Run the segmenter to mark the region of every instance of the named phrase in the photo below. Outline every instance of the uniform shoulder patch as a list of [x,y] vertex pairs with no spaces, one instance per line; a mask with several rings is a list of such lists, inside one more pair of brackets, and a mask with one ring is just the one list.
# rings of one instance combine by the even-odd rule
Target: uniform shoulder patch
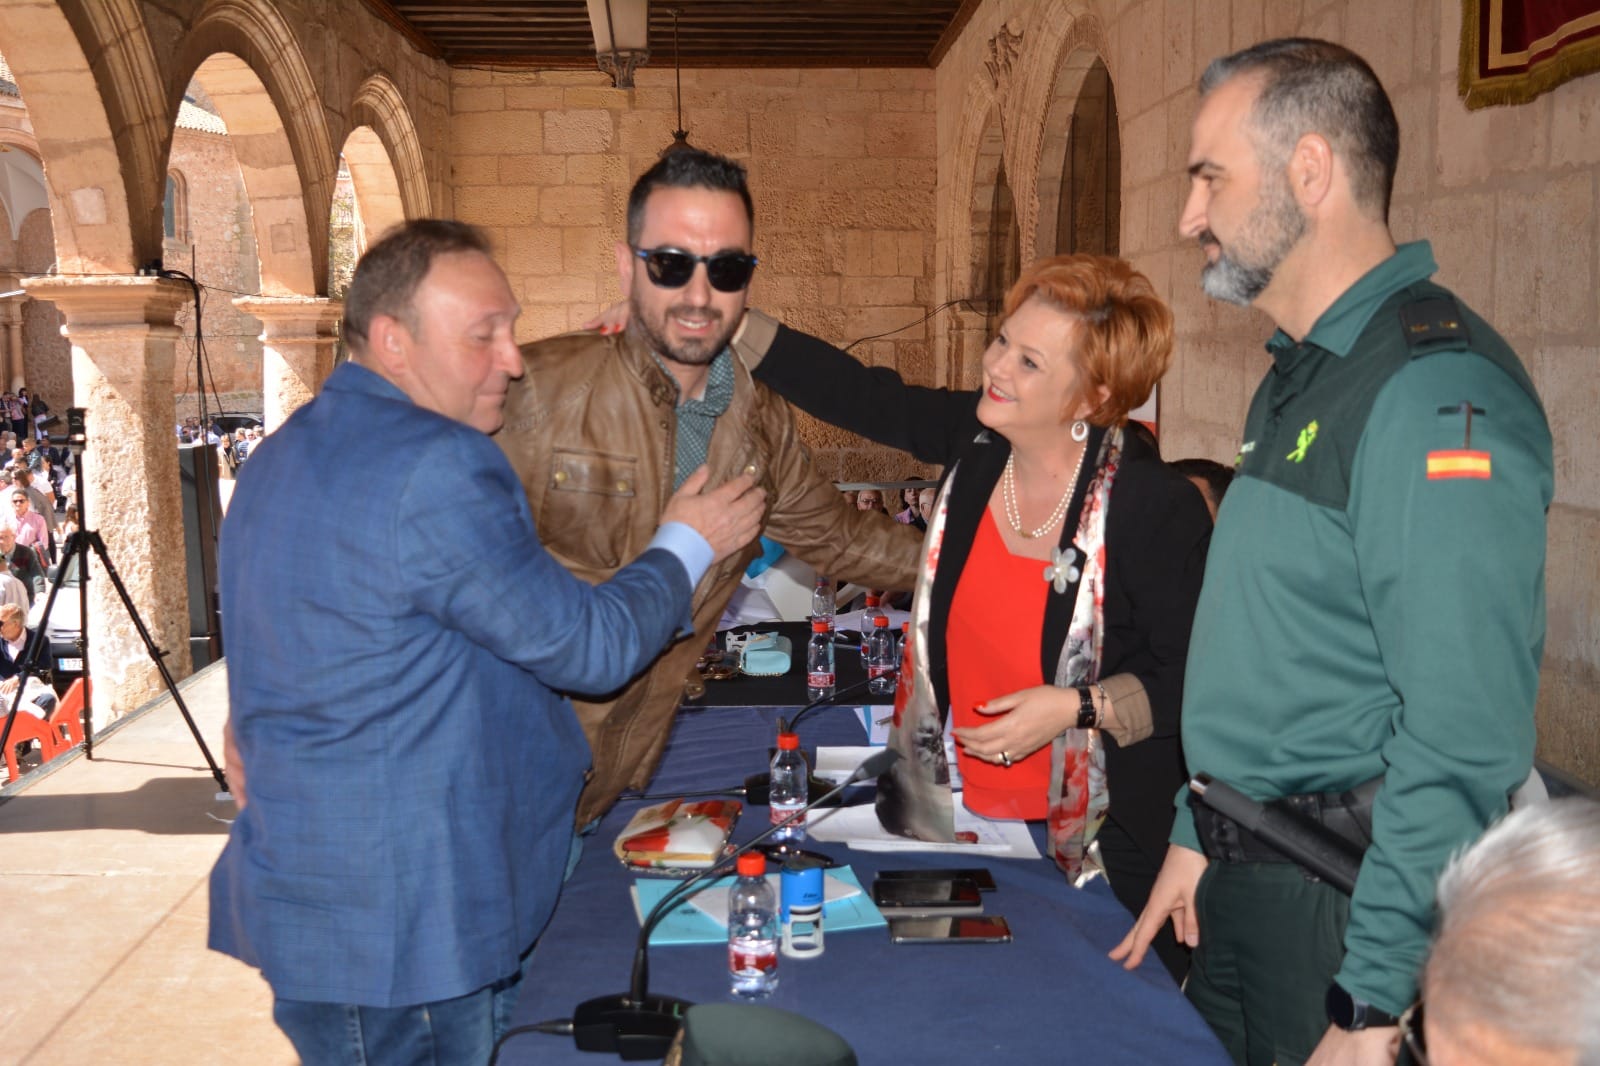
[[1487,451],[1464,449],[1430,451],[1426,457],[1426,479],[1431,480],[1468,478],[1473,479],[1490,479],[1492,467],[1491,454]]
[[1465,344],[1470,338],[1458,304],[1453,298],[1439,296],[1429,296],[1404,304],[1398,309],[1403,335],[1408,346],[1413,349],[1414,357],[1433,350]]

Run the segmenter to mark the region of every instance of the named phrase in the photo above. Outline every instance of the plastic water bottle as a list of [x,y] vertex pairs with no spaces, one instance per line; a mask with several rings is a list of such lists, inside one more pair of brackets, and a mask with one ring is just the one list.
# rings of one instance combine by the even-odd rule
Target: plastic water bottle
[[898,663],[896,657],[896,640],[888,628],[888,618],[880,613],[874,619],[865,662],[867,676],[869,680],[868,689],[871,694],[879,696],[893,696],[896,687]]
[[831,697],[834,693],[836,685],[835,651],[830,622],[819,619],[812,622],[812,636],[807,647],[807,701],[814,701]]
[[897,668],[904,670],[907,666],[907,657],[909,642],[909,621],[902,624],[896,650],[896,658]]
[[[790,732],[778,733],[776,752],[770,764],[770,821],[775,825],[805,806],[807,799],[809,769],[800,751],[798,734]],[[803,843],[806,837],[805,820],[803,816],[768,838],[775,843]]]
[[835,604],[832,579],[825,575],[818,575],[813,593],[811,609],[811,617],[813,621],[826,621],[829,632],[834,628]]
[[862,611],[858,628],[861,635],[861,652],[864,665],[868,651],[868,641],[876,617],[883,612],[880,596],[868,593],[865,599],[865,605]]
[[760,998],[769,994],[777,985],[778,940],[776,907],[773,891],[765,876],[765,857],[758,851],[740,855],[737,864],[738,877],[729,893],[728,908],[728,960],[732,993],[743,998]]

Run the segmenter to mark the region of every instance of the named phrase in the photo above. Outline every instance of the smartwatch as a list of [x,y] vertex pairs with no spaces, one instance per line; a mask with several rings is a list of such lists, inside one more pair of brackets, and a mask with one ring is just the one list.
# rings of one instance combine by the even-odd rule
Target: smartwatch
[[1325,1003],[1326,1014],[1332,1024],[1346,1031],[1355,1031],[1379,1027],[1395,1026],[1399,1024],[1398,1017],[1352,995],[1336,982],[1330,985],[1326,994]]

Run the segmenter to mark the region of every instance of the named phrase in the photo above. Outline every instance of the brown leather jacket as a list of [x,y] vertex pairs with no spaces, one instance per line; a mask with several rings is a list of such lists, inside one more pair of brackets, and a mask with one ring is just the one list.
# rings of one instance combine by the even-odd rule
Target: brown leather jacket
[[[522,480],[544,546],[581,579],[602,582],[646,547],[672,490],[678,385],[630,333],[610,337],[578,332],[522,346],[526,375],[510,387],[504,428],[496,438]],[[734,398],[718,421],[707,453],[713,486],[748,469],[767,492],[764,532],[824,574],[869,586],[902,590],[913,587],[921,537],[885,515],[856,511],[814,466],[786,403],[752,378],[736,356]],[[598,701],[572,700],[593,749],[593,773],[578,805],[580,826],[603,813],[624,789],[645,787],[659,759],[688,673],[706,645],[746,566],[760,551],[754,543],[712,567],[698,585],[693,600],[694,637],[669,646],[647,671],[615,695]]]

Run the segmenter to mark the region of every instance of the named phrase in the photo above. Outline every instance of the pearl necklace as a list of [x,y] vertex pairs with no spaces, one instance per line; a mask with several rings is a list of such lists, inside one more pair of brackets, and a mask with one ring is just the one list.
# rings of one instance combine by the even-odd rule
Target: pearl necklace
[[1024,532],[1015,494],[1014,471],[1015,452],[1008,457],[1003,476],[1003,496],[1008,522],[1015,533],[1027,539],[1036,539],[1050,532],[1064,517],[1081,473],[1087,448],[1086,443],[1080,453],[1065,493],[1047,519],[1045,523],[1030,532]]

